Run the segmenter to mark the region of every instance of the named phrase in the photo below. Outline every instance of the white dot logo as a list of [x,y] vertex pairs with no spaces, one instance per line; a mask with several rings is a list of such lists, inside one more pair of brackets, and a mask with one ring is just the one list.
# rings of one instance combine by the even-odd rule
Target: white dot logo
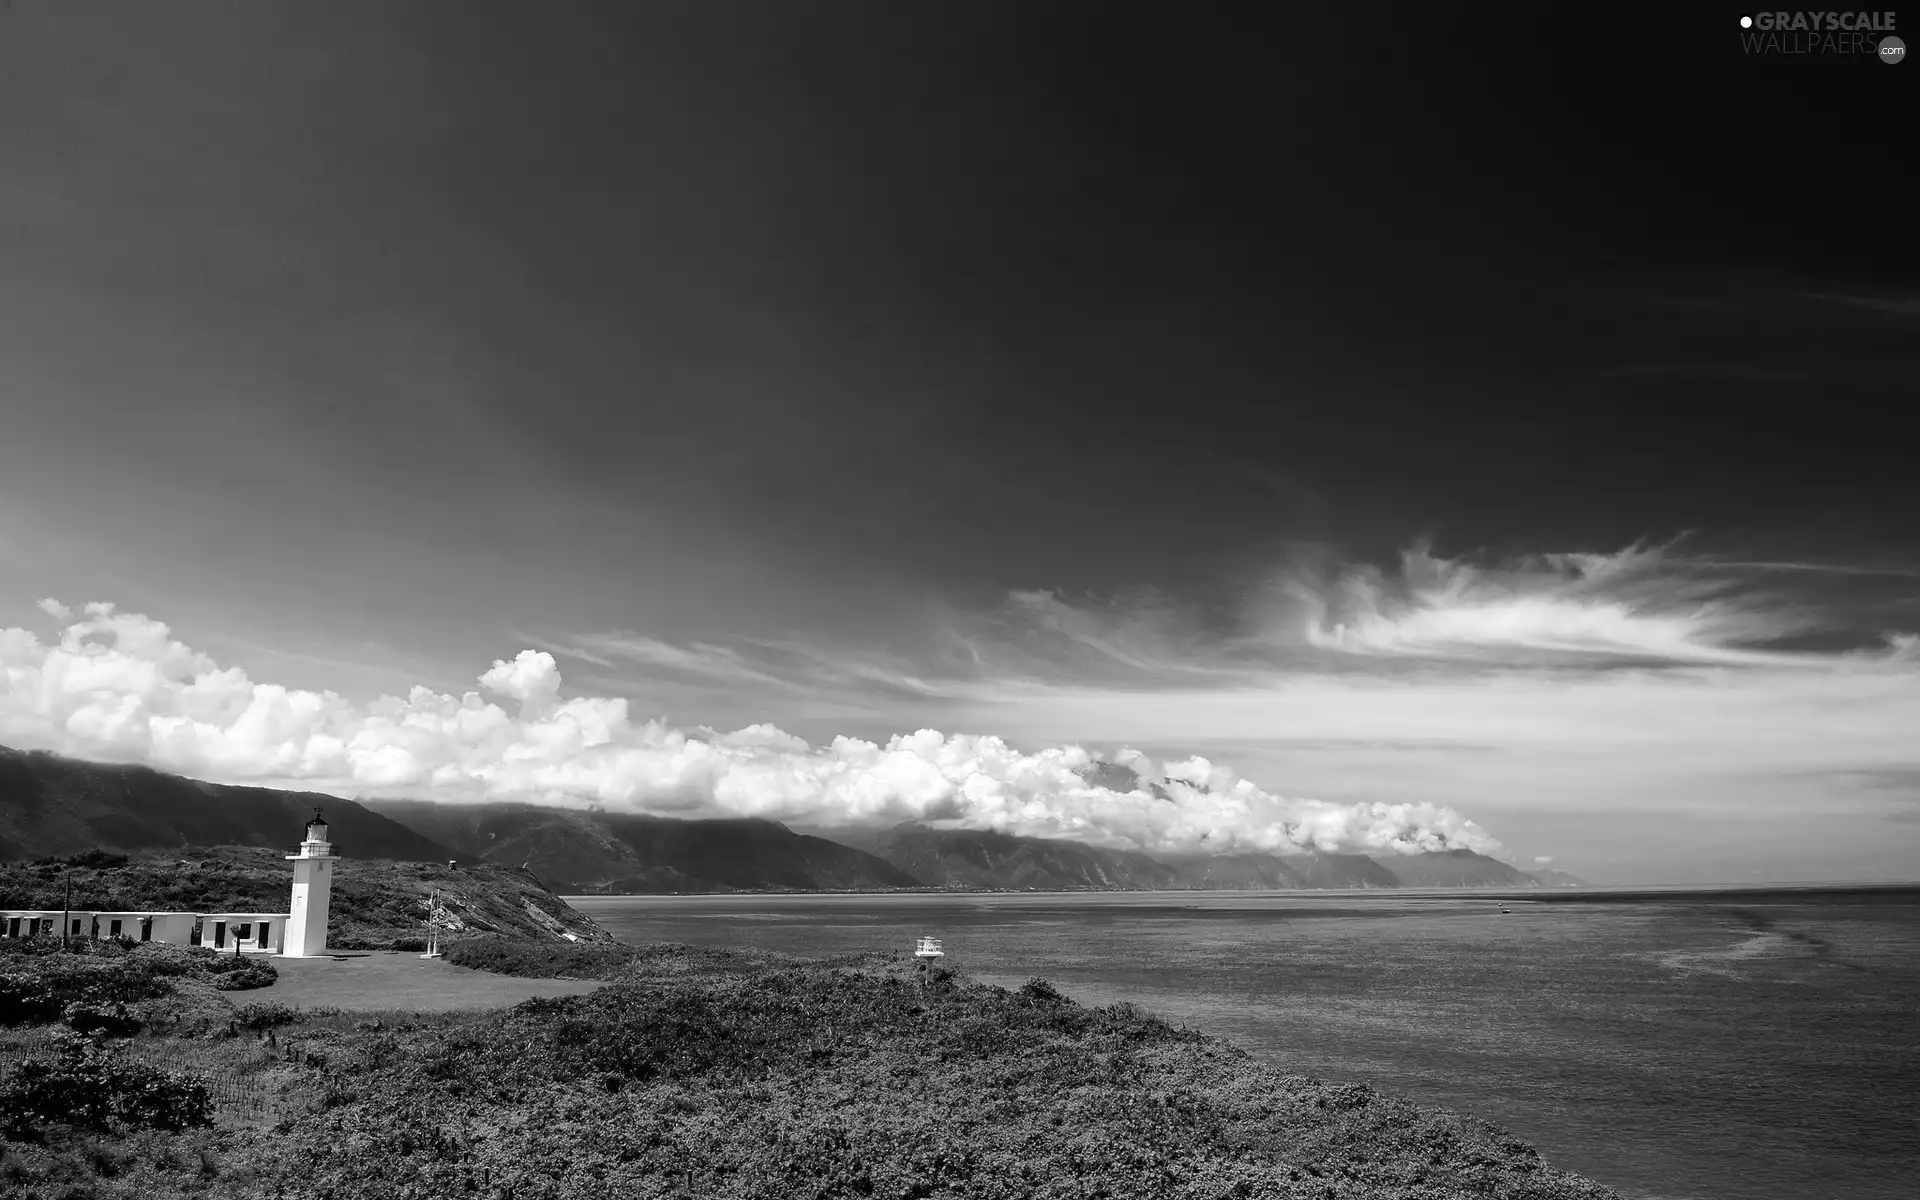
[[1878,56],[1882,62],[1890,65],[1899,63],[1904,60],[1906,48],[1902,39],[1896,36],[1890,36],[1883,39],[1878,46]]
[[1754,20],[1749,16],[1742,16],[1739,23],[1742,28],[1751,28]]

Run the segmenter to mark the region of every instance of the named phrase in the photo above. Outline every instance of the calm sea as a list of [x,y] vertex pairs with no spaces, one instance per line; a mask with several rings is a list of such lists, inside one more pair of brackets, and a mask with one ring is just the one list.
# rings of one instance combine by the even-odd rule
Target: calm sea
[[1219,893],[574,898],[573,903],[626,941],[753,947],[801,955],[909,949],[919,935],[941,936],[953,967],[1005,987],[1042,975],[1087,1004],[1132,999],[1174,1021],[1222,1035],[1286,1069],[1330,1079],[1358,1079],[1421,1101],[1493,1119],[1539,1147],[1549,1159],[1644,1200],[1907,1200],[1920,1194],[1920,889],[1861,894],[1641,895],[1628,902],[1508,902],[1509,915],[1487,898]]

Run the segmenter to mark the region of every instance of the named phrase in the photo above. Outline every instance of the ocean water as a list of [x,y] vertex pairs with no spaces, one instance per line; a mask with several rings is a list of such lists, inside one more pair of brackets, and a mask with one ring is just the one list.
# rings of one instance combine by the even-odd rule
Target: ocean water
[[1642,1200],[1909,1200],[1920,1195],[1920,889],[1869,893],[1643,894],[1612,902],[1508,901],[1509,915],[1485,897],[1213,893],[573,898],[573,903],[624,940],[758,948],[802,955],[910,949],[919,935],[941,936],[953,968],[1009,988],[1038,974],[1087,1004],[1131,999],[1174,1021],[1224,1036],[1282,1068],[1328,1079],[1353,1080],[1498,1122],[1538,1147],[1552,1161]]

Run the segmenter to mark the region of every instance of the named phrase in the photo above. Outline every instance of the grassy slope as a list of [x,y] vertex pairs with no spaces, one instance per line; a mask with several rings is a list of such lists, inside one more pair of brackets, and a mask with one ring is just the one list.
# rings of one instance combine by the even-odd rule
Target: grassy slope
[[[185,1134],[143,1142],[140,1162],[116,1144],[103,1148],[118,1176],[84,1178],[101,1199],[195,1193],[210,1197],[293,1194],[349,1199],[452,1195],[603,1199],[608,1196],[814,1197],[1301,1198],[1603,1200],[1613,1192],[1546,1167],[1532,1150],[1490,1125],[1373,1093],[1281,1073],[1214,1039],[1174,1028],[1130,1006],[1085,1009],[1039,988],[1015,993],[951,978],[922,992],[905,963],[874,957],[809,964],[658,946],[637,953],[619,982],[587,997],[528,1003],[501,1015],[386,1018],[380,1025],[323,1016],[280,1032],[301,1047],[290,1088],[307,1098],[307,1114],[283,1122],[272,1136]],[[14,1149],[0,1182],[25,1200],[59,1195],[53,1171],[84,1172],[85,1150],[59,1139],[46,1149]]]
[[[459,928],[445,930],[448,937],[487,932],[554,941],[561,927],[588,941],[610,942],[612,937],[521,870],[478,863],[450,871],[442,860],[424,863],[346,858],[338,863],[331,898],[329,945],[341,949],[381,947],[397,940],[423,936],[428,893],[436,893]],[[74,908],[89,909],[285,912],[290,902],[291,870],[282,850],[262,847],[226,846],[136,856],[122,868],[71,868]],[[0,908],[61,907],[64,867],[0,863]]]

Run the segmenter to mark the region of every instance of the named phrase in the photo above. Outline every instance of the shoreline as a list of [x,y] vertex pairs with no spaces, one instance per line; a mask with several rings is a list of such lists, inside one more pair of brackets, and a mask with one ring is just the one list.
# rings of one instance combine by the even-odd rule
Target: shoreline
[[[1266,1065],[1226,1039],[1175,1026],[1134,1004],[1082,1005],[1037,979],[1011,990],[885,953],[806,961],[750,952],[653,945],[637,949],[618,979],[588,994],[525,1001],[498,1011],[421,1013],[375,1008],[274,1017],[286,1059],[269,1063],[280,1105],[267,1115],[202,1133],[144,1134],[145,1160],[126,1159],[110,1195],[239,1197],[276,1183],[339,1199],[454,1194],[590,1200],[616,1194],[736,1197],[895,1195],[942,1197],[1106,1196],[1114,1200],[1223,1196],[1380,1200],[1480,1196],[1522,1200],[1620,1200],[1611,1188],[1549,1166],[1534,1148],[1489,1122],[1352,1083],[1331,1083]],[[208,1055],[253,1053],[245,1038],[188,1040]],[[220,1159],[211,1179],[184,1153],[199,1146]],[[8,1149],[24,1170],[36,1170],[36,1152]],[[437,965],[394,955],[399,971]],[[109,1156],[131,1144],[103,1137]]]
[[650,892],[554,893],[571,905],[574,901],[651,900],[679,899],[708,901],[730,897],[856,898],[925,897],[1206,897],[1258,899],[1481,900],[1496,902],[1583,903],[1638,903],[1669,899],[1720,899],[1739,900],[1772,896],[1881,898],[1910,894],[1920,900],[1920,881],[1911,882],[1608,886],[1524,889],[1502,888],[1223,889],[986,889],[912,888],[823,890],[777,889],[744,889],[689,892]]

